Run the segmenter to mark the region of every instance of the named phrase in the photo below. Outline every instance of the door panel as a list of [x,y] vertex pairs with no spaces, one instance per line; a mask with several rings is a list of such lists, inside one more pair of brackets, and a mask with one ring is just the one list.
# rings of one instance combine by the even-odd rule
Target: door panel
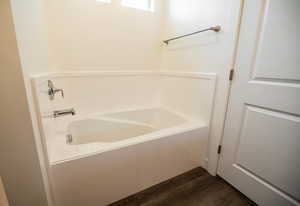
[[[297,156],[300,149],[300,119],[299,117],[283,113],[272,111],[251,106],[245,106],[246,109],[243,120],[243,125],[241,131],[238,150],[236,157],[236,164],[244,168],[270,183],[275,187],[283,191],[286,191],[293,196],[299,198],[300,196],[300,184],[293,178],[300,174],[300,164],[299,157]],[[289,167],[289,171],[285,169]]]
[[[299,13],[300,1],[298,0],[288,0],[288,2],[280,0],[271,0],[266,3],[263,13],[258,43],[257,54],[258,58],[255,67],[254,74],[254,78],[293,80],[300,80],[300,71],[299,67],[300,63],[299,53],[300,43],[299,39],[300,29]],[[281,54],[275,57],[274,59],[274,52]]]
[[218,174],[260,205],[276,205],[280,206],[291,205],[300,205],[300,85],[300,0],[244,0],[243,11],[235,72],[235,77],[232,83],[231,93],[226,120],[219,165]]
[[294,114],[300,114],[300,85],[296,84],[280,82],[275,82],[259,81],[253,80],[255,81],[250,81],[245,85],[243,85],[244,90],[248,92],[242,94],[245,102],[251,105],[258,105],[261,107],[270,108],[283,112]]

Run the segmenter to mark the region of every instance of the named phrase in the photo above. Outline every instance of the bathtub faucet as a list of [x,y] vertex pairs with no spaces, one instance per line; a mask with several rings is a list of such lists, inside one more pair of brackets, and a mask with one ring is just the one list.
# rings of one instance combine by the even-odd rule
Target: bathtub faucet
[[75,110],[73,109],[75,108],[70,108],[72,109],[58,110],[54,111],[53,114],[53,118],[56,118],[62,116],[68,115],[72,115],[72,116],[76,114]]

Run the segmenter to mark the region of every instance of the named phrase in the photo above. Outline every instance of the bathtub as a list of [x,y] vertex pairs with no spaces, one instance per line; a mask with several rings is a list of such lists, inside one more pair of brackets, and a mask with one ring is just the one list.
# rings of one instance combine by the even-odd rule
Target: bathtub
[[[48,141],[49,155],[56,199],[58,206],[67,206],[86,205],[93,206],[105,205],[121,199],[192,169],[203,165],[206,149],[208,134],[208,124],[198,119],[193,119],[171,110],[163,108],[149,108],[89,115],[87,116],[68,117],[68,122],[61,131]],[[65,118],[62,122],[66,122]]]

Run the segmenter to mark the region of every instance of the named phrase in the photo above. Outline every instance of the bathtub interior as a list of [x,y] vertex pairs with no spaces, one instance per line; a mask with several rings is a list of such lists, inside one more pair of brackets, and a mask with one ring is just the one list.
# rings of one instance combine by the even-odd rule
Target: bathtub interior
[[69,144],[84,144],[96,142],[112,142],[124,140],[129,138],[143,135],[154,131],[154,128],[150,126],[125,122],[120,122],[111,120],[107,120],[92,118],[86,119],[73,122],[69,125],[69,133],[70,137]]
[[207,129],[208,125],[202,121],[187,118],[182,114],[177,113],[164,108],[156,108],[149,108],[132,110],[132,109],[121,112],[102,113],[77,116],[61,119],[59,120],[65,124],[59,124],[59,129],[57,129],[50,138],[46,139],[49,159],[52,165],[68,161],[114,150],[133,145],[147,142],[173,135],[201,128]]
[[91,115],[90,117],[81,119],[82,120],[76,120],[70,123],[68,127],[68,135],[72,138],[69,141],[70,144],[84,144],[96,142],[113,142],[120,141],[135,137],[140,136],[164,129],[169,128],[175,127],[188,121],[183,117],[161,108],[150,108],[152,109],[133,110],[129,111],[112,113],[108,114],[101,114]]

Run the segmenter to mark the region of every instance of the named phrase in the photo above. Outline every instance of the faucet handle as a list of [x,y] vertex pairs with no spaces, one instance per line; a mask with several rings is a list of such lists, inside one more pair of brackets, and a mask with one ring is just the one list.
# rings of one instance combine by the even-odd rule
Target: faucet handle
[[62,97],[64,98],[64,93],[63,89],[59,89],[55,88],[53,82],[50,80],[48,80],[48,95],[50,100],[54,100],[55,96],[56,93],[59,92],[60,92]]
[[64,93],[63,89],[54,89],[54,94],[58,92],[60,92],[62,97],[64,98]]

